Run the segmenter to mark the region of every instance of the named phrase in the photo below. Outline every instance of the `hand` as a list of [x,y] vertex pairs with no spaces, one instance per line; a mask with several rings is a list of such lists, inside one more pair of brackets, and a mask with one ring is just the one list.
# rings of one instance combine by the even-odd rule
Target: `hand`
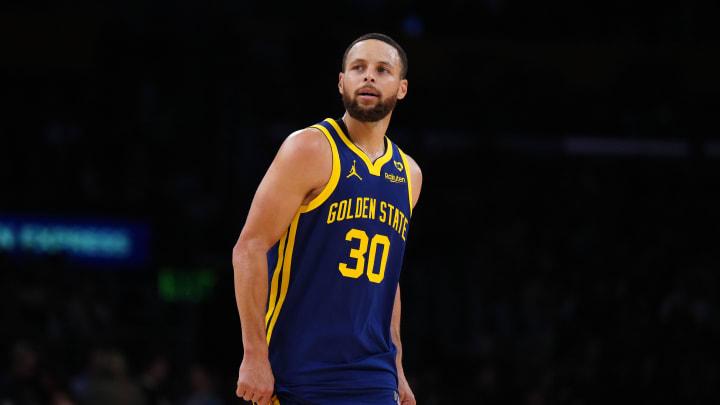
[[407,380],[404,375],[400,373],[398,381],[398,389],[400,404],[403,405],[416,405],[416,400],[414,395],[408,384]]
[[247,401],[253,401],[261,405],[268,405],[271,400],[274,388],[274,377],[272,373],[270,362],[267,358],[261,359],[254,359],[246,356],[243,360],[239,369],[239,373],[237,385],[236,395]]

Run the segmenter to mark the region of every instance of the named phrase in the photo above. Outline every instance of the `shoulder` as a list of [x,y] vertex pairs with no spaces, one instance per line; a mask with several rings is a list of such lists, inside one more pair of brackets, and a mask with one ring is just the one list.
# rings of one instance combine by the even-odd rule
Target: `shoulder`
[[412,201],[412,206],[414,207],[419,199],[420,193],[421,187],[422,189],[423,177],[422,170],[416,160],[409,155],[403,152],[403,153],[407,160],[408,171],[410,176],[411,185]]
[[303,183],[308,182],[311,188],[326,183],[332,169],[332,152],[329,142],[323,133],[315,128],[304,128],[289,135],[283,142],[272,164],[288,178]]
[[282,143],[275,159],[277,161],[286,161],[295,164],[301,164],[305,167],[324,163],[327,157],[332,158],[332,152],[328,141],[324,134],[319,130],[315,128],[305,128],[294,132],[287,137]]
[[294,132],[292,133],[286,138],[281,147],[281,151],[286,150],[291,153],[303,155],[310,154],[323,153],[331,149],[324,134],[317,128],[308,127]]
[[410,155],[407,154],[405,155],[408,161],[409,168],[413,181],[416,181],[416,178],[421,184],[422,178],[422,172],[420,167],[418,164]]
[[408,166],[408,170],[411,177],[411,181],[413,182],[413,187],[417,186],[420,187],[422,180],[422,173],[421,169],[419,165],[413,157],[401,150],[402,154],[406,157]]

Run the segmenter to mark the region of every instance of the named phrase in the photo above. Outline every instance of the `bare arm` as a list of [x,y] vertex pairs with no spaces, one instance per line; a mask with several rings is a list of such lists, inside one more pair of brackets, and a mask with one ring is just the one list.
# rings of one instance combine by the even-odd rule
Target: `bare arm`
[[416,401],[413,393],[405,376],[402,364],[402,345],[400,337],[401,298],[400,297],[400,286],[398,285],[395,298],[392,316],[391,327],[391,334],[393,342],[397,349],[396,361],[398,376],[398,390],[400,402],[401,405],[415,405]]
[[398,373],[404,375],[404,371],[402,365],[402,345],[400,337],[400,328],[401,308],[400,287],[399,284],[396,293],[392,315],[391,328],[391,334],[393,342],[397,348],[397,352],[396,361],[397,365]]
[[282,145],[256,192],[245,224],[233,251],[233,260],[236,302],[241,322],[244,356],[239,373],[237,395],[264,405],[269,402],[274,382],[270,368],[265,330],[265,314],[268,292],[268,273],[267,252],[283,235],[302,204],[318,193],[328,181],[332,170],[332,157],[329,144],[322,133],[314,129],[306,129],[292,134]]
[[[391,334],[393,342],[397,349],[396,363],[398,374],[398,388],[401,405],[416,405],[416,400],[405,376],[402,364],[402,345],[400,335],[401,303],[400,288],[398,284],[394,303],[391,324]],[[412,204],[414,208],[418,201],[422,185],[422,173],[417,163],[409,156],[407,156],[410,169],[410,176],[412,188]]]
[[412,205],[414,209],[419,199],[420,193],[422,186],[423,179],[422,172],[419,166],[411,156],[407,155],[406,156],[408,160],[412,190]]

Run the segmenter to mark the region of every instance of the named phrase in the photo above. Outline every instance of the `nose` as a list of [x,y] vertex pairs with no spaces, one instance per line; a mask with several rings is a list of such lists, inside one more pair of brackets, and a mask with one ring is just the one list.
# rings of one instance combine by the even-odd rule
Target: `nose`
[[373,83],[375,82],[375,80],[374,75],[373,77],[371,73],[368,69],[368,72],[364,78],[364,82],[368,82],[369,81]]

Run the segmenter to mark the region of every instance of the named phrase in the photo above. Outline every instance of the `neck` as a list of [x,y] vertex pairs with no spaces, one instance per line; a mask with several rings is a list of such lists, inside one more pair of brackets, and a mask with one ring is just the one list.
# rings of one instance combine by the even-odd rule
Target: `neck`
[[388,114],[385,118],[375,122],[362,122],[350,116],[346,111],[342,118],[349,133],[347,134],[351,141],[357,145],[361,149],[373,160],[381,156],[385,153],[385,146],[384,137],[389,124],[392,113]]

